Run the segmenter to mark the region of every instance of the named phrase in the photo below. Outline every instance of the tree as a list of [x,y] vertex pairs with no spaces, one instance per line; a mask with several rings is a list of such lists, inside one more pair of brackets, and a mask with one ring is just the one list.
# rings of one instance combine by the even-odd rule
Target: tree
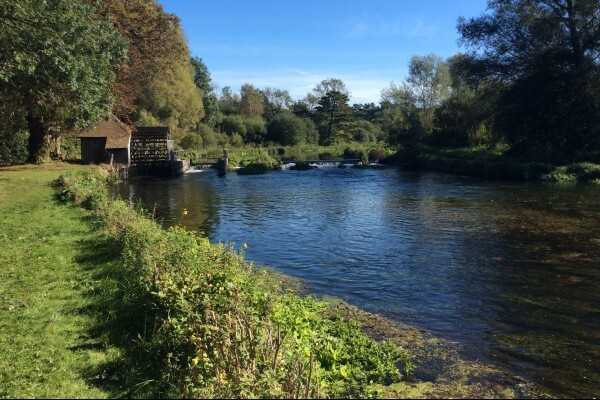
[[241,88],[241,99],[239,107],[240,113],[250,118],[261,117],[264,109],[262,101],[261,92],[252,85],[247,83],[244,83]]
[[317,100],[325,96],[330,92],[338,92],[343,94],[349,97],[350,93],[347,89],[344,82],[340,79],[334,78],[329,78],[322,81],[313,89],[313,94]]
[[267,129],[267,140],[286,146],[288,145],[292,146],[302,144],[316,144],[318,141],[318,134],[315,124],[309,119],[301,118],[288,111],[285,111],[276,115],[269,123]]
[[409,63],[409,75],[406,81],[406,85],[412,93],[412,97],[414,102],[414,106],[418,109],[422,127],[425,134],[431,134],[434,128],[434,116],[435,110],[450,94],[452,82],[449,69],[446,63],[440,58],[432,54],[424,56],[413,56]]
[[319,98],[314,95],[314,94],[310,93],[302,99],[297,101],[292,102],[290,109],[294,114],[300,117],[305,118],[313,118],[317,105],[318,107]]
[[352,106],[353,114],[355,118],[371,122],[375,121],[379,112],[382,110],[377,106],[373,103],[369,103],[359,104],[357,103]]
[[260,144],[264,142],[267,131],[265,120],[261,117],[255,117],[251,118],[244,118],[244,124],[246,128],[246,132],[243,136],[244,142],[247,143]]
[[66,130],[84,127],[98,120],[111,108],[114,98],[110,88],[115,78],[115,70],[125,55],[126,43],[108,21],[95,14],[95,9],[84,2],[73,0],[56,0],[43,2],[23,0],[18,2],[0,2],[0,41],[3,45],[0,54],[0,109],[2,114],[25,122],[29,132],[28,147],[28,162],[39,162],[44,159],[49,139],[53,136],[57,139]]
[[112,112],[124,121],[131,122],[139,112],[138,105],[150,85],[155,83],[157,79],[164,79],[172,72],[172,64],[189,58],[189,51],[181,30],[178,17],[164,12],[161,5],[155,0],[103,0],[97,2],[99,15],[104,18],[108,18],[129,44],[127,57],[117,72],[117,77],[112,89],[117,99]]
[[412,90],[408,85],[404,84],[399,86],[392,82],[389,88],[383,89],[380,103],[381,107],[381,112],[379,118],[379,122],[383,130],[387,136],[387,141],[392,144],[404,144],[416,147],[420,142],[422,135],[422,131],[418,111]]
[[452,93],[435,111],[435,134],[432,139],[434,145],[459,146],[490,145],[502,142],[502,138],[494,135],[495,106],[498,97],[496,86],[489,81],[475,79],[469,72],[468,66],[469,62],[468,56],[459,54],[450,57],[447,61],[452,79]]
[[226,115],[221,123],[221,130],[229,136],[238,135],[242,137],[246,135],[247,129],[245,122],[244,117],[238,114]]
[[322,123],[321,132],[321,143],[328,144],[347,141],[350,139],[349,124],[352,120],[352,110],[348,104],[349,98],[347,94],[337,91],[329,91],[319,101],[319,105],[317,111],[320,117]]
[[195,130],[204,114],[204,110],[200,91],[193,82],[194,71],[187,58],[173,60],[166,75],[159,74],[146,88],[138,103],[141,112],[134,119],[141,125],[164,125],[169,126],[172,136],[176,139],[181,138],[190,131]]
[[229,86],[226,86],[222,88],[220,96],[218,99],[218,106],[222,113],[226,115],[237,114],[239,108],[240,102],[240,98],[239,94],[233,92]]
[[494,81],[501,95],[497,104],[497,125],[503,132],[515,151],[529,156],[560,155],[574,156],[580,151],[589,152],[600,148],[600,66],[600,7],[597,0],[498,0],[489,2],[487,14],[467,20],[463,18],[459,19],[458,28],[462,41],[470,50],[470,72],[480,79]]
[[276,115],[281,112],[290,108],[292,104],[292,98],[287,90],[271,88],[265,88],[261,93],[264,111],[263,112],[264,117],[268,122]]
[[201,58],[195,57],[190,58],[191,64],[195,71],[194,78],[194,82],[198,88],[202,91],[202,101],[205,114],[201,122],[212,128],[216,127],[219,112],[218,101],[217,97],[212,86],[212,81],[209,70],[202,60]]

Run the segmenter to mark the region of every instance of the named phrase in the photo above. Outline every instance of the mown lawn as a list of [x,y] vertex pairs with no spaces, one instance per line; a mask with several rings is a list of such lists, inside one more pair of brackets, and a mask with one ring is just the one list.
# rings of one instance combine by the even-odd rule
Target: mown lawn
[[90,168],[63,164],[50,164],[42,166],[0,167],[0,397],[23,398],[103,398],[112,396],[100,388],[103,376],[103,365],[118,357],[118,351],[106,344],[99,335],[93,333],[97,322],[90,306],[93,300],[90,294],[96,289],[98,273],[111,258],[90,256],[96,251],[89,244],[103,242],[81,207],[61,204],[54,199],[54,190],[49,184],[62,173]]

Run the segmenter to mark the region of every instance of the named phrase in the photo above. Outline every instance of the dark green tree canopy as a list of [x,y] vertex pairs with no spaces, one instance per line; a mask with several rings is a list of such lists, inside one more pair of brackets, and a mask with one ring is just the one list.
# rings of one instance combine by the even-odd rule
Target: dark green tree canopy
[[288,111],[284,111],[276,115],[269,123],[267,129],[267,140],[283,145],[314,144],[318,143],[318,133],[316,127],[312,121],[308,119],[299,117]]
[[45,145],[51,130],[55,134],[63,130],[83,127],[100,119],[111,108],[114,98],[110,88],[115,78],[115,68],[121,63],[126,51],[125,42],[109,22],[98,17],[94,8],[84,2],[76,0],[58,0],[46,1],[24,0],[16,2],[3,0],[0,4],[0,41],[3,45],[0,54],[0,105],[3,115],[13,114],[17,118],[27,121],[30,134],[29,143],[29,161],[39,162],[43,157]]
[[204,63],[201,58],[193,57],[190,60],[191,64],[194,69],[194,83],[202,92],[202,98],[205,114],[201,122],[212,128],[216,126],[218,119],[219,109],[218,104],[218,100],[212,85],[212,79],[209,71],[207,67]]
[[352,120],[352,110],[348,103],[350,98],[346,93],[334,90],[326,93],[320,100],[316,109],[321,123],[321,143],[328,144],[348,141],[350,133],[347,126]]
[[596,0],[493,0],[488,3],[488,13],[476,18],[459,20],[458,29],[462,36],[462,42],[470,49],[469,58],[461,61],[478,80],[496,82],[496,91],[500,93],[497,109],[497,126],[518,154],[539,157],[575,156],[580,151],[594,151],[600,148],[600,64],[600,3]]

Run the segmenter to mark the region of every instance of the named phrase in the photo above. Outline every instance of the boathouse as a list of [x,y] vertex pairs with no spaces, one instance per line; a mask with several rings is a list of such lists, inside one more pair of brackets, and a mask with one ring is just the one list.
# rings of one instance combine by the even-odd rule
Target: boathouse
[[105,119],[100,121],[92,128],[83,132],[77,136],[81,141],[81,156],[83,164],[93,164],[106,163],[111,164],[115,163],[120,164],[130,164],[131,129],[120,121],[116,116],[111,114]]

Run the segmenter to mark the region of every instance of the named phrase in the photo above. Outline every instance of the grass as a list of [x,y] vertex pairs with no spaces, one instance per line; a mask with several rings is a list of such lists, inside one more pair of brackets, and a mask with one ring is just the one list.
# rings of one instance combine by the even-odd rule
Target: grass
[[50,182],[66,171],[81,170],[87,168],[60,164],[50,164],[42,168],[35,166],[24,166],[0,168],[0,278],[0,380],[0,397],[23,398],[41,397],[104,398],[112,395],[93,383],[97,378],[100,366],[118,356],[118,351],[108,346],[93,335],[92,330],[96,322],[87,310],[93,300],[88,295],[97,285],[95,274],[99,267],[98,261],[84,255],[87,243],[101,243],[102,239],[89,222],[85,210],[72,206],[67,207],[56,202]]

